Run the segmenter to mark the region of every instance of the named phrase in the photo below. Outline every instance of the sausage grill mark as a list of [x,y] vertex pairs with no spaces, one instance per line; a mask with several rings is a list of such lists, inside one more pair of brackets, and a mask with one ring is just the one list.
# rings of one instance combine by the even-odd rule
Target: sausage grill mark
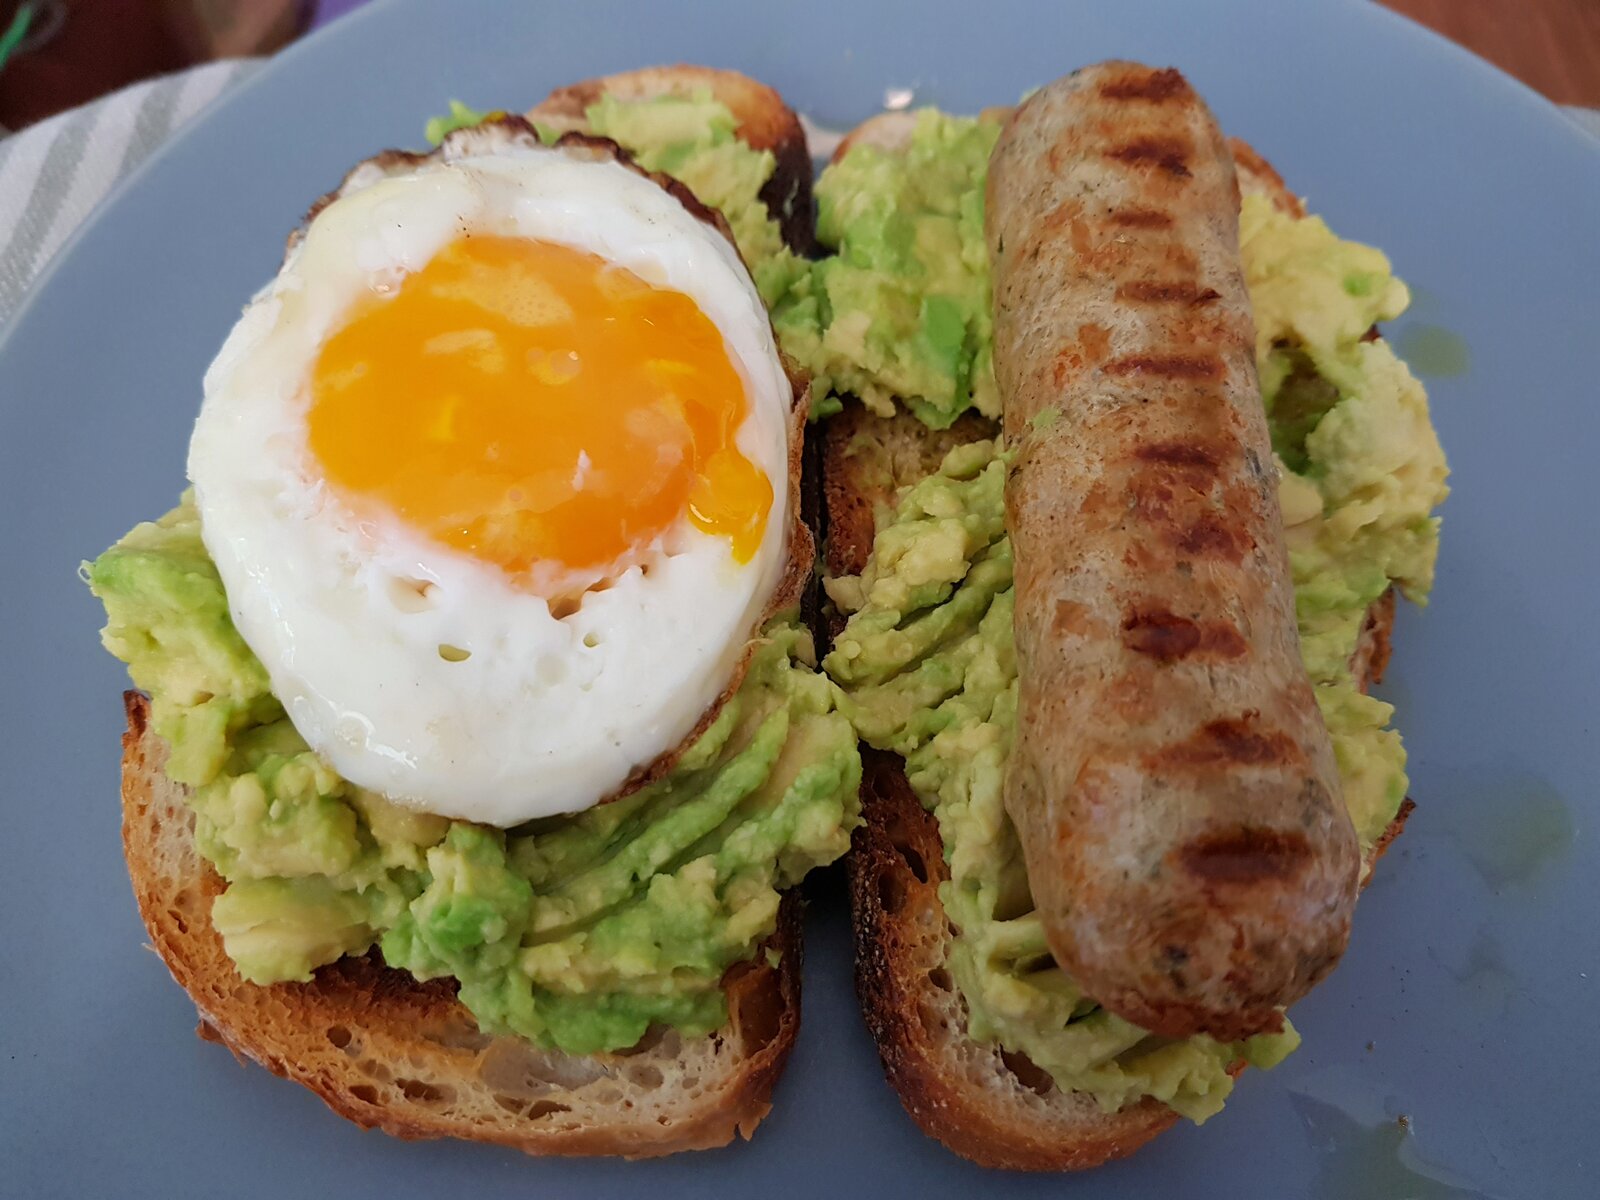
[[1208,658],[1232,659],[1245,655],[1250,648],[1237,629],[1224,621],[1201,623],[1160,608],[1130,610],[1123,623],[1122,642],[1129,649],[1167,664],[1198,654]]
[[1114,377],[1145,375],[1163,378],[1206,380],[1219,380],[1225,375],[1225,365],[1217,354],[1174,354],[1170,355],[1134,355],[1117,359],[1105,364],[1104,371]]
[[1155,752],[1153,765],[1230,768],[1241,766],[1266,766],[1296,762],[1304,756],[1292,737],[1279,730],[1257,728],[1258,713],[1248,712],[1243,717],[1218,719],[1205,724],[1187,739]]
[[1226,521],[1213,514],[1208,514],[1199,518],[1175,537],[1174,544],[1180,553],[1192,557],[1205,557],[1220,558],[1233,562],[1239,562],[1244,555],[1239,539]]
[[[1158,525],[1172,521],[1172,506],[1175,499],[1175,493],[1167,480],[1160,475],[1150,474],[1134,480],[1126,505],[1127,509],[1142,520],[1152,525]],[[1080,511],[1089,511],[1090,505],[1087,499]]]
[[1121,285],[1115,293],[1115,300],[1122,302],[1145,303],[1174,303],[1195,306],[1205,305],[1220,298],[1220,293],[1209,287],[1203,288],[1193,281],[1134,281]]
[[1149,612],[1133,612],[1123,622],[1123,642],[1130,650],[1167,662],[1186,657],[1198,647],[1201,639],[1199,626],[1193,621],[1167,611],[1158,610]]
[[1219,455],[1215,450],[1198,442],[1179,440],[1141,443],[1135,451],[1135,456],[1142,461],[1170,466],[1201,468],[1215,470],[1219,465]]
[[1305,836],[1297,831],[1246,828],[1224,834],[1204,836],[1187,844],[1177,852],[1178,859],[1188,873],[1208,882],[1222,884],[1254,883],[1262,880],[1291,878],[1305,868],[1312,856],[1312,850]]
[[1101,96],[1110,100],[1142,100],[1161,103],[1183,96],[1187,89],[1187,84],[1180,72],[1172,67],[1151,72],[1133,73],[1103,82],[1098,89]]
[[1108,217],[1111,224],[1117,227],[1127,229],[1161,229],[1170,228],[1174,222],[1170,214],[1158,210],[1142,208],[1121,208],[1112,211]]
[[1175,178],[1190,178],[1189,160],[1192,148],[1186,140],[1173,137],[1146,136],[1124,143],[1107,151],[1105,157],[1131,166],[1158,169]]

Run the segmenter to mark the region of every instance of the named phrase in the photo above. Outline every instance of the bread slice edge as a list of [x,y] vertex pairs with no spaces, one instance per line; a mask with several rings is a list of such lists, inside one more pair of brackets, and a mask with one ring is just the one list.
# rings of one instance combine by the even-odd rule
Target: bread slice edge
[[194,848],[194,818],[183,789],[163,774],[166,746],[150,727],[148,698],[128,691],[122,765],[122,838],[137,906],[154,950],[197,1006],[201,1035],[315,1092],[335,1113],[406,1140],[449,1137],[496,1143],[532,1154],[646,1157],[725,1145],[740,1133],[747,1138],[770,1109],[770,1095],[798,1033],[801,953],[798,897],[786,897],[767,951],[729,971],[724,981],[731,1015],[727,1027],[707,1037],[684,1038],[671,1031],[653,1031],[639,1047],[626,1053],[576,1056],[539,1048],[519,1037],[485,1034],[456,997],[453,980],[422,981],[383,965],[376,952],[321,967],[307,983],[249,984],[239,977],[210,918],[211,903],[226,886]]

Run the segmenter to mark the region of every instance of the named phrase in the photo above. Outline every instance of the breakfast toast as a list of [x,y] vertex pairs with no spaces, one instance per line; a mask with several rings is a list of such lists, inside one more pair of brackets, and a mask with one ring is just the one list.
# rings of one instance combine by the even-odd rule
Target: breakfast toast
[[[320,967],[309,982],[259,986],[241,981],[210,918],[211,904],[225,886],[194,846],[194,816],[162,768],[168,749],[150,727],[148,698],[128,692],[122,766],[123,838],[133,889],[153,947],[198,1006],[200,1035],[309,1088],[343,1117],[406,1139],[452,1137],[496,1143],[534,1154],[645,1157],[723,1145],[739,1134],[748,1137],[770,1108],[770,1096],[798,1030],[801,951],[798,896],[789,894],[780,906],[776,930],[753,958],[730,969],[723,980],[729,1024],[703,1038],[654,1027],[638,1045],[620,1052],[578,1056],[541,1048],[522,1038],[484,1033],[457,998],[454,980],[421,981],[384,965],[377,951]],[[584,106],[607,91],[629,100],[708,91],[735,113],[740,138],[775,155],[776,171],[761,195],[793,250],[804,251],[811,240],[811,166],[797,117],[772,90],[734,72],[675,66],[625,73],[561,88],[529,114],[544,123],[581,131]]]
[[651,1156],[723,1145],[738,1132],[748,1136],[769,1109],[769,1097],[798,1029],[800,954],[799,900],[788,896],[768,948],[778,952],[775,967],[764,954],[731,970],[724,981],[731,1016],[727,1028],[705,1038],[686,1038],[666,1029],[625,1053],[579,1056],[539,1048],[521,1037],[485,1035],[456,998],[454,980],[417,981],[407,972],[386,968],[377,952],[320,967],[311,982],[257,986],[241,980],[210,920],[210,906],[225,885],[194,848],[194,815],[162,769],[167,749],[148,726],[148,701],[141,693],[127,692],[122,785],[124,849],[141,915],[154,948],[200,1010],[200,1035],[313,1090],[336,1112],[358,1124],[408,1139],[454,1137],[491,1142],[538,1154]]
[[[1107,1115],[1088,1094],[1064,1092],[1027,1057],[967,1037],[965,1004],[946,965],[953,933],[937,891],[948,875],[938,824],[913,793],[898,755],[866,751],[862,787],[863,826],[857,829],[847,861],[857,952],[857,990],[889,1078],[907,1111],[923,1130],[964,1156],[986,1166],[1031,1170],[1081,1169],[1130,1154],[1177,1120],[1177,1113],[1150,1098]],[[969,411],[947,430],[935,432],[901,410],[891,417],[875,416],[853,400],[826,425],[821,452],[827,528],[825,566],[830,577],[859,574],[873,546],[876,515],[892,505],[898,492],[934,472],[950,447],[997,435],[997,425]],[[1367,685],[1380,679],[1387,662],[1396,597],[1391,589],[1371,607],[1355,656],[1356,675]],[[1241,141],[1232,143],[1242,189],[1263,192],[1279,209],[1298,217],[1304,210],[1269,164]],[[892,152],[908,140],[916,118],[896,112],[872,118],[847,135],[837,153],[864,142]],[[1402,827],[1411,807],[1409,800],[1368,854],[1363,878]]]

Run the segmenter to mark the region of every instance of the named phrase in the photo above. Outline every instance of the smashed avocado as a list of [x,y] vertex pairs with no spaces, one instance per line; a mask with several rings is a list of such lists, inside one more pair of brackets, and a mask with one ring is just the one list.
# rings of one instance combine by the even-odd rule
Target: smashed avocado
[[940,886],[940,898],[956,932],[948,967],[968,1006],[968,1034],[1024,1053],[1065,1089],[1089,1092],[1107,1112],[1152,1095],[1198,1122],[1219,1110],[1232,1085],[1227,1066],[1240,1057],[1266,1067],[1280,1060],[1299,1040],[1292,1031],[1231,1044],[1200,1036],[1183,1042],[1157,1038],[1094,1004],[1055,963],[1030,896],[1020,843],[1002,804],[1002,784],[1014,734],[1018,686],[1013,637],[1012,554],[1004,526],[1005,460],[991,441],[955,447],[935,474],[909,488],[875,538],[873,553],[862,576],[830,581],[830,596],[851,617],[823,666],[846,690],[844,709],[868,744],[904,755],[910,785],[938,820],[951,878]]
[[[986,440],[954,448],[936,473],[909,488],[880,520],[871,557],[862,576],[828,580],[829,595],[849,620],[823,666],[846,691],[843,708],[867,743],[905,756],[910,785],[938,822],[951,875],[939,893],[954,927],[949,969],[968,1004],[970,1034],[1025,1054],[1066,1089],[1089,1092],[1108,1112],[1150,1095],[1199,1122],[1218,1111],[1233,1086],[1226,1067],[1237,1058],[1265,1068],[1281,1060],[1299,1041],[1293,1030],[1227,1045],[1202,1036],[1180,1041],[1156,1038],[1099,1007],[1053,962],[1031,899],[1018,838],[1000,800],[1017,705],[1011,550],[1004,526],[1004,455]],[[1431,584],[1446,468],[1428,416],[1426,395],[1384,342],[1360,340],[1373,323],[1399,314],[1407,296],[1380,253],[1336,238],[1315,217],[1297,221],[1248,196],[1243,215],[1243,259],[1262,339],[1258,350],[1289,535],[1302,653],[1332,739],[1348,805],[1364,849],[1384,831],[1406,795],[1405,756],[1389,705],[1363,694],[1350,666],[1367,608],[1392,584],[1422,603]]]
[[868,144],[856,145],[823,172],[816,185],[819,242],[834,253],[816,264],[807,305],[792,312],[791,325],[814,319],[815,330],[794,338],[814,379],[814,390],[855,393],[870,410],[889,415],[897,398],[933,429],[947,428],[968,407],[998,417],[999,401],[992,367],[992,312],[983,228],[983,199],[988,160],[998,136],[999,124],[926,110],[919,112],[908,146],[890,152]]
[[425,124],[425,136],[431,144],[438,145],[449,134],[459,129],[470,127],[503,115],[502,110],[484,111],[476,110],[458,100],[450,100],[448,114],[430,118]]
[[317,966],[378,945],[386,962],[423,978],[452,976],[480,1026],[577,1053],[626,1048],[658,1021],[695,1035],[720,1027],[727,1015],[720,979],[731,964],[750,958],[775,927],[780,891],[844,853],[858,816],[859,757],[855,732],[836,708],[837,688],[815,670],[810,635],[791,618],[776,619],[761,633],[745,683],[665,778],[613,803],[505,831],[406,810],[342,779],[308,748],[269,691],[266,672],[232,626],[222,583],[204,547],[191,496],[172,513],[135,529],[84,569],[87,582],[106,607],[105,644],[150,698],[153,729],[170,745],[166,774],[189,787],[197,850],[229,884],[213,905],[212,920],[244,979],[259,983],[308,978]]

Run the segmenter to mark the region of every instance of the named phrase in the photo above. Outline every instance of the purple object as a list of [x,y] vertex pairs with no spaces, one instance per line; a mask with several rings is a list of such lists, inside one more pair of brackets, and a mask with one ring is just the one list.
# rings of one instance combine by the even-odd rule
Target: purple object
[[367,0],[316,0],[311,28],[319,28],[364,4]]

